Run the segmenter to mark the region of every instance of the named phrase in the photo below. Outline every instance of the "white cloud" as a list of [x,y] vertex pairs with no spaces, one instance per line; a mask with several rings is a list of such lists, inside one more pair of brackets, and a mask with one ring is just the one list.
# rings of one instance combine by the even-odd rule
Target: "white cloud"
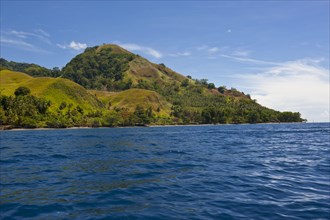
[[[249,88],[252,98],[257,100],[262,105],[282,111],[293,111],[302,113],[302,117],[306,118],[310,121],[329,121],[330,92],[329,89],[329,70],[318,65],[322,60],[303,59],[280,63],[276,63],[263,61],[251,60],[255,63],[268,64],[268,66],[263,68],[263,71],[255,74],[240,75],[242,81],[238,82],[239,86],[242,87]],[[248,63],[251,59],[247,59]]]
[[87,48],[87,44],[83,43],[75,42],[76,41],[71,41],[71,43],[69,45],[70,48],[78,51],[84,49],[86,49]]
[[85,43],[80,43],[75,41],[71,41],[70,44],[57,44],[57,46],[63,49],[72,49],[78,51],[82,50],[87,48],[87,44]]
[[143,53],[154,57],[158,59],[159,58],[163,57],[162,53],[152,48],[130,43],[124,44],[119,43],[119,47],[120,46],[130,51],[138,51]]
[[218,50],[219,52],[219,48],[215,47],[211,47],[213,48],[208,49],[208,52],[213,53],[217,52]]
[[228,30],[225,32],[230,33],[233,31],[231,29],[226,29]]

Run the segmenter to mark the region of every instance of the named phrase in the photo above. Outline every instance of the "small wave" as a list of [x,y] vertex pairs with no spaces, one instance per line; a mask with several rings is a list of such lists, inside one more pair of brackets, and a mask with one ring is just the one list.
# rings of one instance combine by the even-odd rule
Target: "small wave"
[[11,149],[9,147],[0,147],[0,151],[1,150]]
[[41,158],[40,156],[33,154],[18,154],[20,155],[16,155],[12,158],[16,158],[20,160],[37,160]]
[[177,154],[180,155],[184,155],[189,154],[183,151],[177,150],[166,150],[168,151],[157,152],[156,155],[161,155],[159,156],[168,155],[175,154],[173,155]]
[[19,160],[9,159],[5,160],[7,159],[0,159],[0,164],[8,164],[17,163],[21,161]]
[[73,209],[69,206],[65,206],[58,204],[50,204],[48,205],[22,205],[17,208],[16,209],[12,215],[13,217],[24,218],[44,218],[51,213],[53,217],[58,216],[56,217],[61,217],[58,215],[61,215],[68,214],[68,211]]
[[82,138],[86,139],[93,138],[97,138],[100,136],[94,135],[84,135],[79,138]]
[[64,155],[59,154],[55,154],[50,156],[53,158],[58,159],[68,159],[68,157]]
[[97,144],[93,147],[98,148],[106,148],[107,146],[103,144]]

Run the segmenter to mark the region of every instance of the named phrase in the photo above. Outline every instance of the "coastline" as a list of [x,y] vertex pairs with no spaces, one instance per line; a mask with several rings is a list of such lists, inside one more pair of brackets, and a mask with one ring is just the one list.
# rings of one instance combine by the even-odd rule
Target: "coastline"
[[86,129],[90,129],[111,128],[128,128],[149,127],[153,128],[162,127],[184,127],[205,126],[222,126],[243,125],[252,125],[273,124],[300,124],[307,123],[311,124],[316,123],[330,123],[330,122],[271,122],[269,123],[255,123],[251,124],[247,123],[237,124],[178,124],[158,125],[147,125],[127,126],[117,126],[109,127],[105,126],[95,127],[86,127],[88,126],[77,127],[55,128],[12,128],[9,126],[1,126],[0,128],[0,132],[3,131],[29,131],[34,130],[39,131],[46,130],[44,131],[51,130],[71,130]]
[[82,129],[97,128],[101,128],[99,127],[75,127],[59,128],[5,128],[4,130],[2,126],[0,129],[0,133],[2,131],[18,131],[35,130],[54,130],[69,129],[73,130],[78,129]]

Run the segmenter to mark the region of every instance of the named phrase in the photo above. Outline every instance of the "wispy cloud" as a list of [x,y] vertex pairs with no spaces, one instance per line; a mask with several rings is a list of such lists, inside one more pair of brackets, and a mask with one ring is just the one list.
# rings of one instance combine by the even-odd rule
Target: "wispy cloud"
[[19,49],[24,50],[35,52],[44,53],[49,53],[49,52],[40,48],[21,39],[12,39],[4,36],[0,36],[0,44],[4,46],[14,47]]
[[29,32],[13,30],[7,33],[9,35],[16,36],[14,37],[26,39],[31,38],[36,38],[48,44],[51,44],[50,38],[49,40],[50,35],[43,30],[41,29],[39,29],[34,32]]
[[302,116],[306,118],[310,121],[329,121],[329,104],[330,97],[329,84],[329,70],[319,65],[323,59],[302,59],[285,62],[271,62],[246,58],[240,58],[224,55],[221,56],[241,62],[246,62],[254,64],[259,67],[259,72],[239,75],[240,81],[238,83],[240,87],[248,89],[254,99],[257,99],[259,103],[268,107],[284,111],[298,111],[302,113]]
[[22,46],[26,48],[34,48],[34,46],[33,45],[26,42],[22,40],[13,39],[9,39],[5,37],[1,36],[0,39],[1,44],[11,45],[16,46]]
[[227,58],[240,62],[245,63],[249,63],[259,65],[280,65],[280,63],[268,61],[261,60],[245,57],[241,57],[224,54],[219,55],[222,57]]
[[68,45],[60,44],[56,44],[59,48],[63,49],[67,49],[68,47]]
[[86,43],[82,43],[74,41],[71,41],[70,44],[57,44],[57,46],[63,49],[72,49],[78,51],[83,50],[87,48],[87,44]]
[[9,32],[9,34],[14,35],[19,38],[25,38],[23,39],[27,38],[28,34],[29,36],[30,34],[26,32],[18,31],[12,30],[14,31]]
[[45,36],[46,37],[50,37],[50,34],[45,31],[42,29],[38,29],[35,31]]
[[190,56],[191,54],[191,52],[184,51],[186,52],[180,52],[169,54],[169,56],[175,57]]
[[240,50],[236,50],[231,54],[234,56],[242,57],[246,57],[250,55],[251,52],[247,50],[243,50],[239,49]]
[[205,50],[210,46],[207,45],[202,45],[195,48],[200,51]]
[[212,46],[204,44],[203,45],[193,48],[198,51],[203,52],[210,54],[214,54],[218,52],[224,48],[221,48],[220,50],[220,48],[216,46]]
[[306,41],[299,43],[300,46],[307,47],[309,46],[310,47],[322,48],[322,45],[319,43],[314,43]]
[[154,49],[149,47],[143,46],[137,44],[127,43],[119,43],[119,47],[120,46],[130,51],[137,51],[151,56],[158,59],[159,58],[163,57],[163,54],[160,52]]
[[41,46],[36,46],[41,42],[49,44],[47,45],[52,45],[52,44],[49,38],[50,36],[47,32],[41,29],[39,29],[32,32],[20,31],[16,30],[2,31],[1,34],[1,45],[9,46],[10,47],[14,47],[21,50],[26,50],[34,52],[47,53],[51,53],[47,50],[45,50],[41,48],[42,44]]

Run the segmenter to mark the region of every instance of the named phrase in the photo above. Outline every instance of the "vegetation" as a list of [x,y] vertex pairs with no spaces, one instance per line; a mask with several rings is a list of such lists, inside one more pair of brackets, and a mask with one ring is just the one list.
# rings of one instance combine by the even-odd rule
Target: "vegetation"
[[98,47],[88,48],[81,54],[72,59],[62,70],[55,68],[51,70],[32,64],[9,62],[3,59],[0,60],[1,67],[0,76],[1,83],[0,98],[0,125],[12,127],[57,127],[88,126],[92,127],[107,126],[121,126],[155,124],[207,124],[289,122],[304,122],[299,113],[287,112],[279,112],[259,105],[255,100],[234,88],[229,89],[225,86],[216,87],[213,83],[209,83],[207,79],[194,79],[190,76],[185,77],[175,72],[162,64],[154,64],[115,45],[103,45]]
[[63,102],[70,103],[75,107],[79,105],[87,111],[91,111],[97,108],[101,108],[103,105],[95,96],[91,94],[85,89],[81,86],[69,80],[61,78],[40,77],[36,78],[27,75],[23,73],[6,70],[0,71],[1,89],[1,94],[3,95],[10,96],[14,95],[15,91],[18,87],[25,87],[30,90],[32,95],[46,99],[51,101],[54,104],[50,107],[52,111]]
[[151,108],[157,115],[169,116],[171,111],[171,104],[163,97],[156,92],[148,90],[142,89],[131,89],[120,92],[93,91],[89,91],[93,94],[100,100],[104,103],[104,104],[109,110],[120,109],[127,109],[132,112],[134,111],[137,106],[141,106],[145,109]]
[[129,67],[128,62],[134,59],[134,55],[128,52],[119,52],[112,47],[104,47],[97,47],[87,48],[84,53],[77,56],[73,59],[64,67],[62,71],[63,77],[70,79],[75,82],[83,86],[88,89],[107,90],[120,90],[129,89],[132,83],[131,81],[122,82],[125,70],[126,72]]
[[10,96],[10,97],[5,96],[1,95],[0,98],[0,123],[5,124],[22,127],[29,128],[43,127],[42,121],[43,122],[48,110],[48,108],[50,105],[50,101],[30,95],[30,90],[25,87],[20,87],[15,90],[15,97]]
[[51,70],[44,67],[38,66],[40,65],[25,63],[20,63],[11,61],[9,62],[6,60],[2,58],[0,58],[0,70],[4,70],[5,69],[14,71],[19,72],[23,72],[28,74],[32,76],[41,77],[41,76],[52,77],[56,77],[60,76],[60,69],[57,67],[55,67]]

